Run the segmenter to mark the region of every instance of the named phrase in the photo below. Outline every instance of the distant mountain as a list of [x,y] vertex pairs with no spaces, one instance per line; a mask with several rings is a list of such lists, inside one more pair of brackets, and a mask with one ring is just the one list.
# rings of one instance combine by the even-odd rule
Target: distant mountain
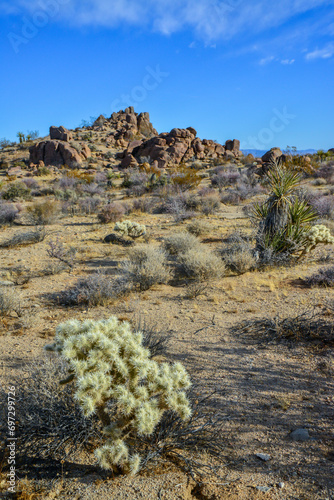
[[[242,152],[245,154],[243,155],[252,154],[256,157],[262,157],[268,150],[269,149],[265,150],[247,149],[242,149]],[[313,149],[309,149],[305,150],[297,150],[296,153],[299,154],[313,154],[317,152],[317,150]]]

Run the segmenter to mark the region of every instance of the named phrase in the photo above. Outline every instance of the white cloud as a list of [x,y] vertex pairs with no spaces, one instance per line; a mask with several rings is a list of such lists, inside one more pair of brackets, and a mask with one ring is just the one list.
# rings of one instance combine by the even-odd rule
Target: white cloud
[[282,61],[281,59],[281,64],[286,65],[290,65],[294,63],[295,61],[295,59],[283,59]]
[[305,57],[306,57],[306,60],[325,59],[331,58],[334,54],[334,43],[330,41],[325,47],[321,49],[317,49],[311,52],[308,52]]
[[196,34],[207,42],[222,38],[229,38],[242,32],[257,32],[278,27],[294,15],[325,5],[334,4],[334,0],[283,0],[271,4],[269,9],[267,0],[191,0],[128,0],[12,0],[5,2],[0,2],[0,11],[5,12],[5,8],[18,8],[23,12],[28,11],[32,15],[44,5],[53,4],[58,6],[58,13],[54,16],[75,25],[83,26],[92,25],[112,27],[121,24],[150,28],[163,34],[168,35],[185,28],[191,28]]
[[275,57],[273,56],[267,56],[269,57],[262,58],[259,62],[260,65],[266,65],[274,61],[275,59]]

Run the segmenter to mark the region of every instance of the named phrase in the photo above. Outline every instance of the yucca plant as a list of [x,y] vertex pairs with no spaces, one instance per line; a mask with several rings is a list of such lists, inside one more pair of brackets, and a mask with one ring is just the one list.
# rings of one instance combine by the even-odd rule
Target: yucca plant
[[254,206],[252,214],[259,222],[259,229],[257,237],[257,249],[260,255],[269,248],[276,254],[284,254],[288,257],[298,257],[304,254],[304,250],[308,243],[308,234],[311,228],[311,222],[318,217],[314,209],[305,201],[298,198],[296,191],[301,179],[299,174],[284,167],[282,161],[273,161],[267,174],[268,185],[271,187],[271,193],[269,197],[262,205],[258,204]]

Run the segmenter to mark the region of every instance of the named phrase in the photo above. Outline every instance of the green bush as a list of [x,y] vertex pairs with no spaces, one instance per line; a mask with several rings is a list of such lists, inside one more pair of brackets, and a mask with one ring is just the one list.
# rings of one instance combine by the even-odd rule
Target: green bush
[[20,181],[16,181],[9,184],[2,193],[2,198],[6,200],[13,200],[21,198],[22,199],[26,200],[30,198],[30,195],[31,191],[24,183]]

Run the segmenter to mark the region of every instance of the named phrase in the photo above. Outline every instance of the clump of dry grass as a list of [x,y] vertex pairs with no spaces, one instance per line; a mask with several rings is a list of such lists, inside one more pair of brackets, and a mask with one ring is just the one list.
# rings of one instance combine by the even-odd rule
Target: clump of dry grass
[[27,214],[29,222],[34,225],[47,225],[53,223],[55,220],[59,211],[58,204],[53,200],[46,200],[42,202],[34,202],[31,206],[27,207]]
[[7,290],[0,290],[0,316],[7,316],[14,312],[19,316],[23,315],[22,314],[22,306],[19,294],[12,287]]
[[186,230],[191,234],[197,237],[206,235],[209,231],[208,222],[200,219],[199,220],[195,220],[191,222],[191,223],[187,225]]
[[318,271],[309,277],[305,280],[308,286],[313,287],[311,286],[333,287],[334,285],[334,267],[332,266],[333,267],[323,268],[319,269]]

